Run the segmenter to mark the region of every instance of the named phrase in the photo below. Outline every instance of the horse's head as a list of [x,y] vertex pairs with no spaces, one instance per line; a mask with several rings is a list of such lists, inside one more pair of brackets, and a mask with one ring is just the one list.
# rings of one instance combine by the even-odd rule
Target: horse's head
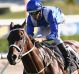
[[16,64],[16,60],[20,58],[21,51],[24,49],[25,41],[25,37],[24,24],[20,25],[19,24],[15,25],[12,23],[10,25],[10,31],[9,35],[7,39],[9,44],[9,51],[7,57],[8,60],[11,65],[15,65]]

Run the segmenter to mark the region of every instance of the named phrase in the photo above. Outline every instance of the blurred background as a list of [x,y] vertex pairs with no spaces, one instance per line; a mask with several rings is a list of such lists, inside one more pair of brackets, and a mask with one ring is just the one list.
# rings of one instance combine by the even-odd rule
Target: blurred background
[[[0,53],[7,53],[8,51],[8,45],[7,38],[9,31],[9,26],[11,22],[14,22],[16,24],[22,24],[25,18],[27,18],[27,14],[28,15],[26,11],[26,6],[25,6],[28,1],[26,0],[0,0]],[[79,0],[40,0],[44,6],[55,6],[60,7],[62,11],[65,15],[66,24],[65,25],[63,29],[62,27],[62,36],[61,36],[63,40],[75,40],[79,41]]]

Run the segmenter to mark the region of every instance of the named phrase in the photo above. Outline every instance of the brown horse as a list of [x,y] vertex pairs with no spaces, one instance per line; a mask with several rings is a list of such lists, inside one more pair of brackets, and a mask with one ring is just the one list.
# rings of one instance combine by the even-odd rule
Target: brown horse
[[[64,70],[64,63],[63,61],[59,61],[54,54],[54,52],[53,52],[48,48],[44,46],[40,45],[35,41],[30,38],[27,34],[24,29],[24,23],[21,25],[13,25],[13,23],[11,23],[10,26],[10,31],[9,35],[7,39],[8,39],[9,47],[9,51],[7,57],[8,60],[11,65],[13,65],[17,64],[21,59],[24,66],[24,69],[23,74],[68,74],[68,72]],[[72,46],[70,46],[74,48],[72,49],[76,48],[74,49],[79,49],[79,48],[76,44],[75,46],[75,42],[74,45],[72,41]],[[76,70],[72,73],[70,74],[78,74],[78,71]],[[69,41],[66,41],[67,44],[71,45]],[[79,44],[78,42],[77,44]]]

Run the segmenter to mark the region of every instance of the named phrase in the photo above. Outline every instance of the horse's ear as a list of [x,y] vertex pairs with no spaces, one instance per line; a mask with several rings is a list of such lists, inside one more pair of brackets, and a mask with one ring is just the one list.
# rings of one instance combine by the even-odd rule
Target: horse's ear
[[14,23],[12,21],[10,25],[10,30],[13,29],[14,25]]
[[23,29],[26,24],[26,19],[25,19],[22,25]]

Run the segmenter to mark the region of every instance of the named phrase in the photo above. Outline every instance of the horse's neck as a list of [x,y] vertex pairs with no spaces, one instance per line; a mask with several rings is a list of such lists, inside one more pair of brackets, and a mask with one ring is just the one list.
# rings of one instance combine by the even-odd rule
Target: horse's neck
[[29,39],[28,41],[28,46],[26,46],[30,49],[33,48],[34,45],[33,44]]
[[28,35],[26,33],[26,37],[25,35],[26,39],[27,43],[26,41],[26,46],[27,48],[26,49],[28,53],[29,54],[25,55],[26,56],[22,58],[22,61],[26,70],[28,71],[26,72],[32,72],[36,73],[40,71],[42,71],[40,70],[44,68],[43,63],[40,57],[39,58],[38,50],[34,45]]
[[26,35],[27,40],[26,38],[27,41],[26,45],[27,45],[28,50],[31,50],[29,49],[33,48],[34,45],[33,44],[31,40],[27,34]]

